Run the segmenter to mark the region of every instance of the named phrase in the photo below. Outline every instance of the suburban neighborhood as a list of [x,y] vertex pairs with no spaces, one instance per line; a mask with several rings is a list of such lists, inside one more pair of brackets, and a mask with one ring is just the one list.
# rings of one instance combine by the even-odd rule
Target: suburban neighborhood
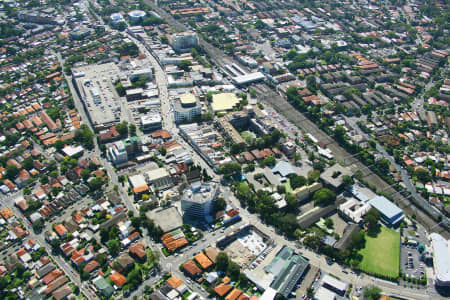
[[0,6],[0,299],[39,299],[264,300],[304,299],[325,300],[445,299],[450,296],[450,134],[449,3],[441,0],[274,1],[234,0],[193,1],[143,0],[4,0]]

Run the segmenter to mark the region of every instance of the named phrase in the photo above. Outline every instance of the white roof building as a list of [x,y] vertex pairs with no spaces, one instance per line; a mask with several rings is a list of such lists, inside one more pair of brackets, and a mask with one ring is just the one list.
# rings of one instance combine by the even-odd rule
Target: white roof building
[[75,147],[70,145],[66,146],[62,149],[62,151],[63,153],[68,156],[71,157],[81,153],[85,150],[84,149],[83,147],[79,145]]
[[322,278],[322,285],[330,289],[343,295],[347,289],[348,288],[348,284],[337,279],[327,274]]
[[321,287],[318,288],[315,295],[314,296],[314,300],[335,300],[336,294],[333,292],[321,286]]
[[434,268],[436,276],[435,277],[435,281],[436,285],[443,286],[450,286],[450,253],[449,242],[443,237],[439,234],[435,233],[431,233],[430,236],[431,244],[433,249],[434,255],[433,264],[434,262]]

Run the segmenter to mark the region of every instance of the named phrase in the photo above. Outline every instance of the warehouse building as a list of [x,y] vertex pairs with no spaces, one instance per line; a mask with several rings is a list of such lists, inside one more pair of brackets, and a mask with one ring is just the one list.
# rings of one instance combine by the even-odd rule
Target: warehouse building
[[212,100],[211,107],[214,113],[224,112],[233,110],[233,108],[239,104],[241,100],[241,99],[237,97],[234,93],[221,93],[217,94],[213,94],[212,96]]
[[369,204],[374,208],[379,211],[381,215],[381,219],[386,225],[391,227],[399,225],[404,218],[403,212],[400,208],[383,196],[378,195],[369,200]]
[[243,75],[233,77],[232,79],[233,83],[239,86],[244,86],[253,83],[263,81],[265,77],[261,72],[254,72],[256,73],[251,73]]
[[430,237],[431,243],[434,255],[433,262],[435,274],[435,284],[439,286],[450,286],[450,253],[449,242],[443,237],[439,234],[435,233],[431,233],[429,237]]
[[295,253],[293,249],[285,246],[277,254],[270,264],[263,268],[265,271],[273,275],[274,279],[270,285],[270,287],[286,298],[288,298],[293,289],[306,272],[309,266],[308,260],[300,255]]
[[151,170],[145,173],[146,179],[147,177],[147,182],[152,186],[153,190],[157,189],[161,190],[170,187],[172,184],[172,179],[168,171],[164,168],[159,168],[157,169]]

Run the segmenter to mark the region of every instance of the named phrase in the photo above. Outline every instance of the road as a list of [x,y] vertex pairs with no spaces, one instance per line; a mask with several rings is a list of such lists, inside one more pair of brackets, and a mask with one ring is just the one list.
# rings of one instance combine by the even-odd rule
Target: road
[[[376,283],[382,287],[385,293],[415,299],[430,299],[424,292],[405,289],[395,285],[374,279],[368,276],[357,276],[353,274],[346,274],[342,272],[343,269],[337,264],[330,266],[326,264],[325,257],[305,249],[302,249],[302,254],[309,259],[311,264],[319,267],[328,272],[336,275],[345,281],[361,285],[368,285]],[[174,124],[172,115],[170,111],[170,104],[167,91],[167,79],[164,71],[151,54],[140,42],[133,38],[136,44],[146,53],[153,58],[152,62],[155,67],[155,75],[158,86],[160,90],[161,106],[161,110],[163,117],[164,127],[176,135],[177,130]],[[178,270],[178,265],[199,251],[205,248],[218,238],[217,233],[205,234],[205,241],[199,242],[197,246],[189,248],[177,257],[161,258],[161,264],[162,268],[172,272],[174,275],[185,278]],[[274,230],[261,223],[257,216],[250,214],[241,208],[243,218],[243,222],[248,222],[269,235],[273,237],[279,242],[295,248],[295,244],[274,233]],[[222,53],[223,52],[208,44],[201,38],[200,43],[216,64],[220,67],[235,62]],[[185,26],[176,21],[170,16],[160,9],[151,1],[147,1],[154,9],[172,25],[179,30],[186,30]],[[307,130],[329,145],[331,149],[335,148],[334,141],[329,137],[323,133],[318,137],[318,130],[314,123],[309,127],[313,126],[314,130]],[[295,118],[301,117],[300,120],[307,122],[306,117],[297,114]],[[112,170],[107,170],[110,177],[114,177],[115,172]],[[284,99],[278,96],[273,100],[286,102]],[[133,211],[134,204],[126,203]],[[233,229],[230,227],[223,235]],[[85,112],[82,106],[79,111]],[[87,116],[82,118],[87,121]],[[349,155],[344,152],[344,157]],[[204,162],[200,157],[199,162]],[[188,144],[184,145],[189,149]],[[200,290],[199,294],[204,294]]]
[[166,72],[159,63],[158,60],[151,51],[150,45],[146,45],[131,35],[127,33],[127,36],[137,45],[141,52],[145,54],[150,60],[155,70],[155,79],[159,92],[159,97],[161,104],[161,113],[163,124],[163,128],[170,132],[175,140],[181,144],[185,149],[189,149],[194,162],[207,171],[208,175],[216,179],[218,178],[214,171],[198,153],[194,151],[190,145],[179,135],[179,130],[176,126],[172,109],[172,105],[168,93],[168,82]]
[[[290,121],[312,134],[325,143],[335,154],[343,160],[347,161],[357,169],[364,170],[363,174],[367,179],[376,184],[389,193],[396,194],[396,191],[372,172],[358,160],[350,155],[343,149],[331,138],[323,132],[312,122],[300,113],[288,103],[285,98],[276,93],[265,85],[259,85],[263,87],[259,92],[259,96],[267,102]],[[329,266],[326,262],[324,256],[320,256],[310,251],[302,249],[302,253],[309,259],[311,264],[319,267],[332,274],[337,275],[342,279],[353,284],[367,285],[376,284],[381,286],[386,294],[396,295],[402,297],[407,297],[413,299],[430,299],[426,292],[419,291],[415,292],[384,281],[380,281],[365,275],[359,276],[343,273],[341,267],[336,264]],[[210,57],[217,65],[222,67],[226,64],[234,62],[218,49],[200,39],[200,44]],[[248,221],[255,226],[272,236],[282,240],[288,245],[295,247],[292,242],[286,241],[281,237],[274,233],[273,229],[268,228],[260,222],[257,216],[250,214],[241,208],[244,221]],[[188,28],[175,20],[151,1],[145,1],[166,20],[170,25],[179,30],[185,30]],[[404,198],[398,195],[397,198]],[[437,224],[431,220],[435,224]]]
[[35,234],[32,227],[30,223],[23,215],[14,204],[14,199],[20,196],[22,192],[20,191],[7,196],[3,195],[0,195],[0,203],[11,210],[17,217],[22,216],[23,223],[29,233],[28,238],[29,238],[35,241],[41,246],[45,248],[48,254],[56,264],[67,276],[74,285],[79,287],[82,294],[88,299],[95,299],[87,288],[83,285],[82,285],[78,275],[71,267],[70,265],[59,256],[52,254],[52,248],[42,236]]
[[[128,37],[138,46],[139,50],[147,56],[155,70],[155,80],[158,87],[161,104],[161,113],[163,121],[163,128],[169,131],[177,141],[181,143],[186,149],[189,149],[195,163],[206,169],[209,175],[214,178],[218,177],[211,168],[178,134],[178,129],[176,126],[171,108],[170,99],[168,95],[168,83],[166,74],[162,67],[158,62],[157,58],[153,56],[152,52],[140,41],[130,34],[126,33]],[[169,257],[165,257],[160,250],[162,246],[151,241],[145,228],[143,234],[145,244],[160,254],[160,266],[163,271],[168,271],[184,280],[191,288],[194,291],[206,298],[209,295],[204,291],[195,283],[189,284],[184,275],[179,271],[178,266],[190,257],[202,250],[207,243],[212,244],[216,241],[212,232],[206,237],[204,242],[199,241],[197,246],[192,247],[183,254],[174,259],[174,256]],[[129,210],[133,211],[135,215],[139,214],[132,200],[124,190],[118,180],[118,176],[109,162],[100,156],[100,158],[112,183],[110,184],[119,186],[119,191],[126,206]],[[74,98],[75,105],[81,116],[82,120],[92,128],[81,100],[76,92],[71,80],[71,76],[68,76],[69,86]],[[129,297],[136,295],[142,295],[143,290],[146,285],[154,284],[156,280],[153,276],[142,282],[139,288],[131,293]],[[95,151],[100,155],[100,151],[96,140],[95,139]],[[63,60],[59,54],[60,63],[63,65]],[[222,234],[225,234],[231,230],[229,230]],[[108,26],[108,30],[112,30]]]
[[[376,148],[396,169],[402,175],[402,180],[414,199],[416,201],[417,201],[419,206],[427,210],[427,212],[433,215],[437,218],[442,214],[417,192],[414,186],[411,182],[410,178],[407,171],[403,167],[397,163],[393,157],[376,141]],[[371,139],[370,136],[362,131],[353,118],[344,117],[347,123],[360,134],[366,137],[367,140]],[[436,231],[447,237],[448,233],[444,228],[440,227]],[[442,224],[446,223],[448,227],[449,221],[443,215],[442,217]],[[424,214],[420,210],[418,213]]]
[[[404,208],[407,208],[410,213],[420,214],[427,228],[443,234],[450,237],[450,233],[442,225],[423,213],[415,209],[413,213],[411,206],[419,205],[419,209],[423,207],[436,218],[440,213],[433,208],[421,197],[417,194],[408,179],[405,181],[409,189],[413,190],[412,195],[418,200],[416,202],[406,199],[363,164],[356,158],[352,156],[343,149],[331,138],[322,131],[312,122],[290,105],[285,98],[276,93],[265,85],[259,85],[259,96],[263,98],[286,117],[305,130],[313,135],[328,146],[337,157],[346,164],[350,165],[356,170],[363,170],[363,174],[366,180],[373,183],[382,190],[387,193],[393,195],[396,200],[405,204]],[[238,63],[231,58],[227,56],[224,52],[208,43],[203,39],[199,37],[199,44],[210,57],[215,64],[222,68],[227,64]],[[174,28],[181,31],[188,30],[189,28],[175,19],[151,0],[145,1]],[[412,106],[416,109],[421,108],[424,100],[423,93],[421,97],[417,97]],[[433,86],[431,80],[426,86],[424,90],[427,91]],[[403,169],[402,176],[405,180],[405,171]],[[448,219],[444,218],[444,222],[448,222]]]
[[[215,64],[216,66],[220,67],[223,72],[227,73],[229,72],[225,69],[225,65],[230,65],[234,63],[241,67],[244,71],[248,71],[248,68],[237,61],[231,58],[227,55],[221,50],[207,42],[199,35],[199,45],[208,55]],[[151,0],[144,0],[144,2],[150,6],[154,10],[168,23],[177,31],[182,31],[193,30],[182,23],[178,21]]]
[[285,116],[289,121],[300,127],[304,131],[311,134],[319,140],[325,143],[332,152],[337,160],[349,167],[354,171],[359,170],[361,171],[365,180],[375,185],[379,190],[391,195],[398,203],[402,204],[401,208],[408,214],[417,214],[418,218],[429,231],[439,232],[446,237],[450,238],[450,234],[442,224],[437,222],[428,215],[421,211],[422,207],[416,207],[417,203],[413,200],[408,199],[404,197],[361,162],[353,155],[350,154],[344,149],[333,139],[324,132],[314,123],[295,108],[291,104],[287,102],[286,97],[279,94],[262,84],[259,84],[252,87],[257,91],[259,98],[270,105],[281,114]]
[[323,271],[334,275],[346,282],[353,284],[353,286],[366,286],[375,284],[381,287],[386,295],[387,294],[400,297],[406,297],[409,299],[431,299],[425,290],[416,290],[406,289],[393,283],[386,281],[377,279],[363,274],[359,275],[354,273],[349,272],[341,266],[335,263],[332,265],[328,265],[326,261],[326,256],[318,254],[310,250],[303,247],[299,248],[297,242],[289,240],[280,235],[276,234],[274,228],[261,222],[257,215],[249,213],[247,210],[242,208],[238,200],[234,197],[230,191],[226,188],[223,195],[229,195],[228,199],[232,201],[233,205],[240,209],[243,223],[248,223],[254,226],[269,236],[273,238],[276,244],[281,245],[286,245],[294,249],[299,249],[302,255],[309,260],[310,264],[317,267]]

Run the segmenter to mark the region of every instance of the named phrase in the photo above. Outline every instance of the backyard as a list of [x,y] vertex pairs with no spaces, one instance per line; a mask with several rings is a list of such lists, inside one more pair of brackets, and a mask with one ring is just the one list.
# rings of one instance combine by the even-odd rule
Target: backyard
[[364,248],[359,251],[363,258],[359,266],[361,270],[367,273],[377,275],[394,279],[398,278],[399,274],[400,239],[400,234],[383,226],[380,233],[375,237],[366,236],[366,243]]

